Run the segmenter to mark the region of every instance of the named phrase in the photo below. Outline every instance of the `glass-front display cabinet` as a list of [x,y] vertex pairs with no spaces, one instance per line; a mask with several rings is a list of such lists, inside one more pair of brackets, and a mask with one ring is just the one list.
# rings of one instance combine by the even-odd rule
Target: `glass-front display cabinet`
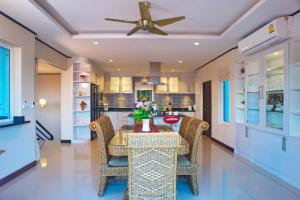
[[[239,87],[236,86],[236,93],[241,92],[241,88],[245,87],[244,95],[245,99],[245,115],[245,124],[259,128],[267,129],[271,129],[273,133],[287,134],[283,132],[286,122],[286,112],[285,97],[287,94],[287,67],[288,60],[286,54],[287,50],[287,46],[282,45],[272,50],[266,50],[250,57],[243,61],[244,65],[244,68],[236,71],[245,71],[245,78],[243,83],[243,79],[236,79],[236,83]],[[236,122],[243,122],[242,117],[236,118]],[[240,100],[236,96],[236,101],[242,101]]]
[[266,104],[266,127],[279,129],[283,130],[284,114],[284,100],[285,78],[284,55],[284,50],[279,50],[266,55],[265,58],[265,88],[266,96],[265,100]]
[[261,63],[259,59],[253,59],[255,60],[250,60],[246,62],[246,80],[247,100],[247,107],[246,105],[247,111],[246,110],[247,115],[247,123],[250,124],[255,125],[259,125],[260,117],[260,108],[261,88]]
[[289,82],[288,80],[289,86],[289,135],[293,137],[300,137],[300,39],[290,44],[289,55]]

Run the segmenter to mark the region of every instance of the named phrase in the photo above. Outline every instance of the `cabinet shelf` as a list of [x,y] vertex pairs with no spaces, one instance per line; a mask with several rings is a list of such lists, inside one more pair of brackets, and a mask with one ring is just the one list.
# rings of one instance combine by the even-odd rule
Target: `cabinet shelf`
[[74,124],[73,127],[88,127],[90,125],[88,124]]
[[289,66],[296,67],[300,67],[300,62],[296,62],[294,63],[293,63]]
[[248,110],[255,111],[259,111],[259,108],[247,108]]
[[299,115],[300,117],[300,110],[298,111],[291,111],[290,113],[294,115]]
[[279,113],[283,114],[284,111],[283,110],[279,111],[273,110],[275,111],[269,110],[266,111],[269,113]]
[[299,91],[300,93],[300,88],[293,88],[290,90],[295,91]]
[[91,96],[73,96],[73,98],[89,98]]
[[257,76],[261,74],[259,73],[255,73],[251,74],[247,74],[247,76]]
[[73,110],[73,112],[83,113],[88,112],[92,111],[90,110],[83,110],[85,111],[79,110]]

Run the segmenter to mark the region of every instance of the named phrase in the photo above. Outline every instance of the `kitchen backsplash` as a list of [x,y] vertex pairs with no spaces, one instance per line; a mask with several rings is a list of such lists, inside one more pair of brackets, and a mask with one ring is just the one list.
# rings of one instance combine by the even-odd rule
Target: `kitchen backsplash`
[[[154,94],[155,102],[156,102],[162,105],[167,106],[169,102],[171,102],[173,108],[186,108],[189,106],[193,106],[195,103],[195,94]],[[110,108],[133,108],[135,99],[134,98],[134,94],[127,94],[123,93],[118,94],[112,93],[104,93],[103,96],[103,100],[106,105],[107,103]]]
[[133,108],[134,106],[134,94],[127,94],[123,93],[117,94],[108,93],[104,93],[103,96],[103,100],[106,105],[107,103],[110,108]]
[[195,103],[195,94],[155,94],[155,101],[160,104],[167,106],[170,101],[172,103],[172,107],[177,108],[186,108],[189,106],[193,106]]

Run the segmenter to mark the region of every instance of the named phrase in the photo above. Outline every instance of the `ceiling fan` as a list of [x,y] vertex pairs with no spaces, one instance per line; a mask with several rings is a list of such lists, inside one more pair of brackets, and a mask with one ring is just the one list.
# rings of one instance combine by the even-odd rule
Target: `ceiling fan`
[[152,4],[148,1],[142,1],[140,2],[139,3],[139,8],[141,17],[142,18],[137,21],[125,20],[119,19],[105,18],[105,20],[111,21],[124,23],[135,24],[135,27],[127,33],[127,36],[130,36],[140,30],[146,30],[151,33],[156,34],[163,35],[167,35],[169,34],[165,32],[155,26],[156,25],[162,27],[182,20],[186,18],[183,16],[153,21],[150,14],[149,10]]

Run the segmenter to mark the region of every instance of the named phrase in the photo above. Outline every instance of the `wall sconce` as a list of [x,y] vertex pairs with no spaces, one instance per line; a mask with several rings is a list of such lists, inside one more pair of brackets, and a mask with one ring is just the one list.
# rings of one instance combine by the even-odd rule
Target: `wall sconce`
[[41,160],[40,158],[40,165],[42,168],[46,168],[47,166],[47,159],[46,158],[42,158]]
[[39,107],[43,109],[46,105],[47,104],[47,100],[45,99],[39,99]]

